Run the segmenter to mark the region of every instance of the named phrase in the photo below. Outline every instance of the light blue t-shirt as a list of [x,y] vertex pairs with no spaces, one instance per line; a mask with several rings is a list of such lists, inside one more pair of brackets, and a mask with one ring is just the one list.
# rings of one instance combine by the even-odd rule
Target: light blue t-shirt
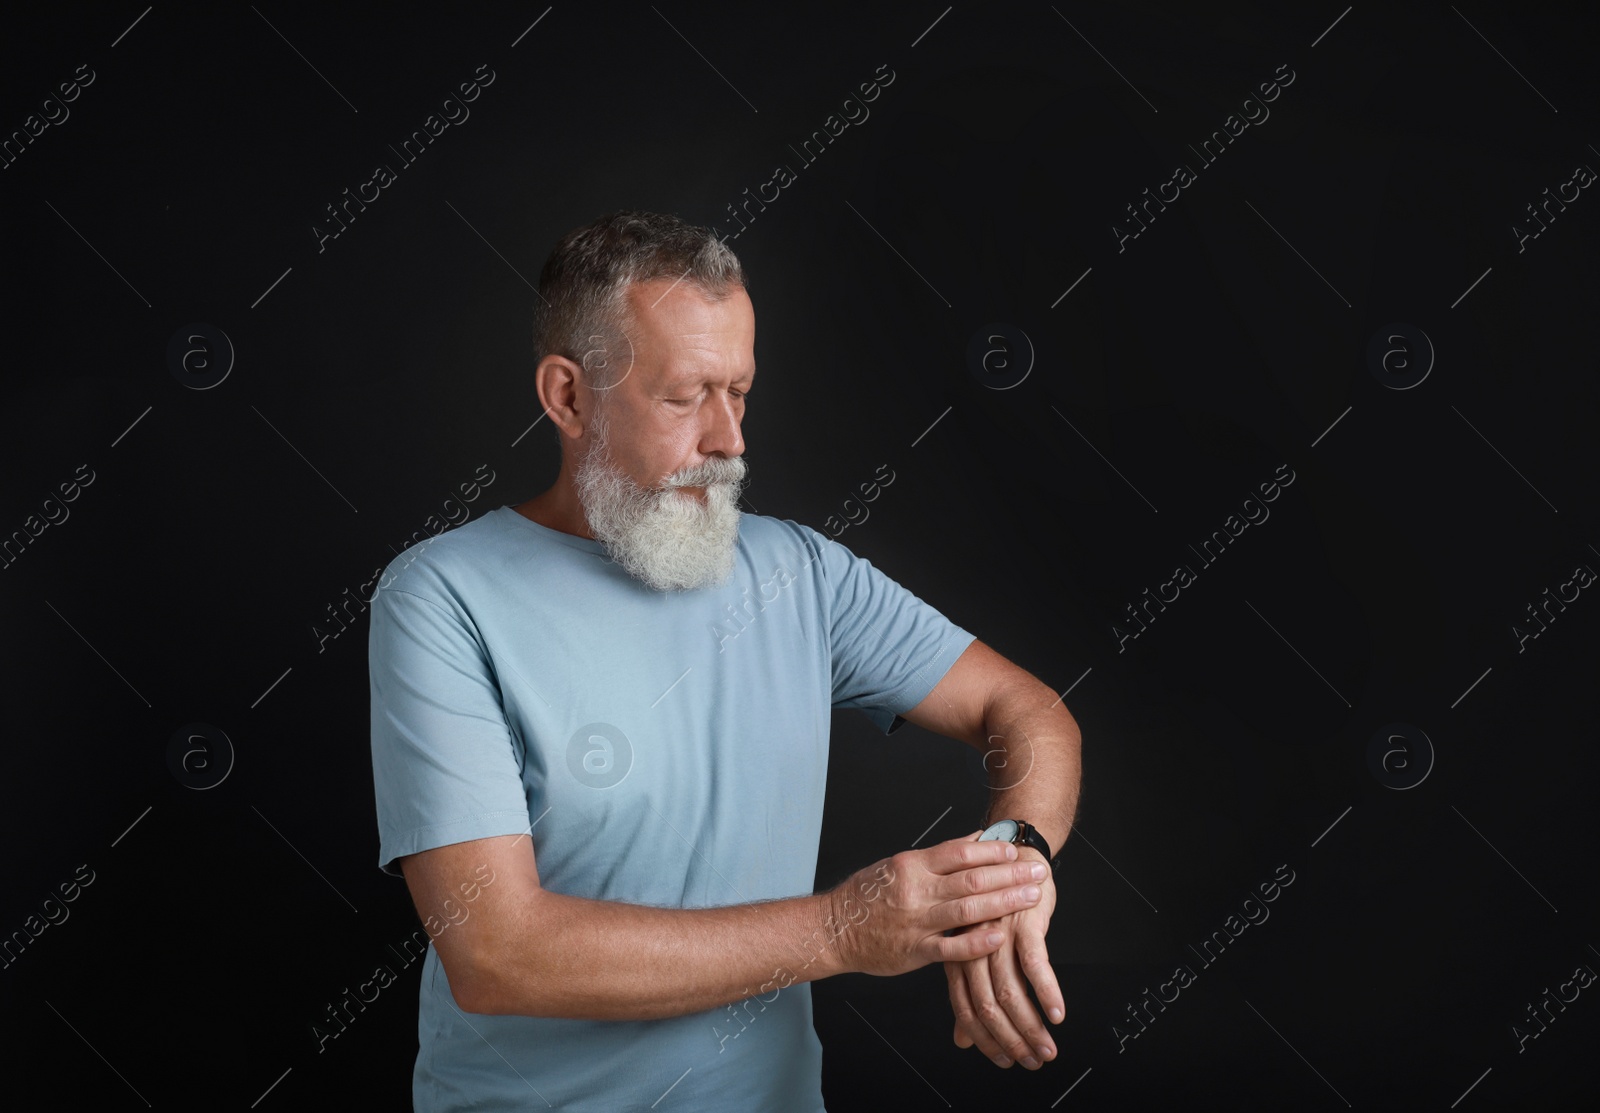
[[[373,760],[382,870],[397,876],[400,856],[466,840],[530,832],[542,887],[575,896],[671,908],[724,906],[813,893],[828,759],[831,708],[858,708],[887,733],[932,690],[974,637],[837,542],[792,521],[742,513],[735,569],[727,584],[688,591],[657,592],[625,572],[597,541],[554,531],[505,506],[413,548],[392,561],[372,601],[369,647]],[[449,1110],[624,1110],[816,1113],[821,1109],[821,1044],[813,1030],[809,982],[757,992],[740,1005],[647,1022],[463,1014],[431,944],[423,966],[413,1100],[419,1113]],[[799,953],[781,965],[799,970]]]

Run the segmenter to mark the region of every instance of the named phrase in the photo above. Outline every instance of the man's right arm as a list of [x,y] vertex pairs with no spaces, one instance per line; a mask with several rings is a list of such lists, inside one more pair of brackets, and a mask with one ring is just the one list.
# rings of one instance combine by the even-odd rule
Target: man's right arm
[[471,840],[410,855],[398,860],[422,920],[446,925],[433,938],[456,1002],[468,1012],[596,1019],[654,1019],[708,1010],[777,988],[850,971],[885,975],[902,973],[935,961],[960,961],[991,953],[1003,943],[972,932],[948,936],[943,932],[994,919],[1039,901],[1032,861],[1019,861],[1011,843],[965,838],[899,854],[863,869],[830,892],[759,903],[696,909],[663,908],[580,898],[542,888],[529,835]]

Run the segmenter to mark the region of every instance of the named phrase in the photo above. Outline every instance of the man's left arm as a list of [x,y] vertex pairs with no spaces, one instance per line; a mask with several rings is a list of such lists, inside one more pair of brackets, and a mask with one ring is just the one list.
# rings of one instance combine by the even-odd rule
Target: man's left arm
[[[1041,681],[975,639],[927,697],[902,716],[909,722],[967,743],[982,752],[992,791],[987,821],[1018,818],[1036,827],[1055,855],[1060,853],[1075,818],[1080,777],[1080,733],[1077,723],[1056,693]],[[1047,871],[1040,884],[1045,896],[1036,906],[998,920],[1007,942],[995,953],[971,961],[946,963],[958,1047],[974,1046],[1003,1068],[1017,1061],[1032,1070],[1056,1056],[1056,1047],[1028,993],[1029,984],[1054,1023],[1064,1017],[1064,1000],[1048,958],[1045,939],[1057,892],[1045,856],[1019,845],[1019,860],[1038,860]],[[989,930],[987,923],[968,930]]]

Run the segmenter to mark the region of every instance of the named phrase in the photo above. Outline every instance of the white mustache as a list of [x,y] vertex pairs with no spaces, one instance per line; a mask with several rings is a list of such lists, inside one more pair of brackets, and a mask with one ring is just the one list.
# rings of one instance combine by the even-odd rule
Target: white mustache
[[683,487],[730,488],[741,482],[745,478],[747,467],[742,457],[726,460],[714,459],[665,480],[664,487],[669,489]]

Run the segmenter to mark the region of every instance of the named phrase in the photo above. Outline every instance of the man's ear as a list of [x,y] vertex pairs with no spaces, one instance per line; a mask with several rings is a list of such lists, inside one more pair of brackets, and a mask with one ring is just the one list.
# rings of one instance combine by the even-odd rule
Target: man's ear
[[566,438],[579,439],[587,426],[592,412],[592,394],[584,380],[582,369],[573,361],[557,354],[549,354],[542,359],[536,368],[535,381],[537,395],[545,413]]

